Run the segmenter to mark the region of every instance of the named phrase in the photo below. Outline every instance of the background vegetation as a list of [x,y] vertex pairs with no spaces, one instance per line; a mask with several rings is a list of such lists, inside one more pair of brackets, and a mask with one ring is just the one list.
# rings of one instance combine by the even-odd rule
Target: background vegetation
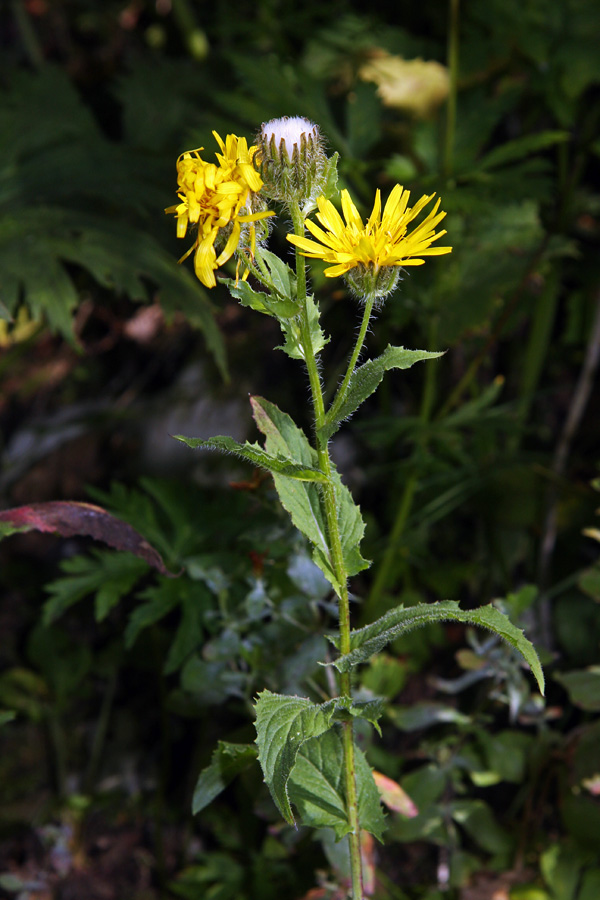
[[[383,739],[365,730],[362,741],[371,765],[403,786],[419,810],[389,811],[386,847],[365,847],[374,898],[594,900],[600,895],[600,574],[597,519],[600,400],[593,390],[600,351],[598,14],[594,0],[508,0],[415,4],[330,2],[145,0],[14,0],[0,10],[0,433],[2,506],[10,507],[50,500],[92,500],[132,524],[160,553],[174,578],[159,574],[140,558],[79,537],[15,534],[0,545],[0,740],[0,896],[26,898],[258,900],[343,897],[344,862],[326,831],[317,841],[282,824],[255,766],[196,816],[191,816],[195,782],[219,741],[252,741],[251,699],[262,688],[320,698],[328,687],[315,661],[322,656],[333,607],[327,586],[279,509],[270,482],[231,460],[193,454],[168,435],[252,434],[246,393],[265,393],[282,408],[296,411],[306,400],[272,323],[237,307],[223,288],[207,293],[177,259],[183,252],[162,209],[174,202],[175,158],[186,148],[214,149],[212,129],[251,136],[273,115],[304,115],[319,123],[332,149],[340,152],[342,183],[368,209],[376,186],[386,194],[396,182],[442,196],[453,254],[411,272],[375,322],[368,351],[375,355],[390,343],[448,352],[441,361],[388,377],[376,400],[334,441],[333,452],[368,521],[367,549],[374,566],[354,580],[356,625],[398,604],[452,598],[468,607],[499,597],[543,653],[550,687],[544,704],[514,656],[495,641],[456,626],[419,631],[365,668],[356,690],[387,702]],[[448,63],[457,98],[424,110],[388,106],[362,67],[385,54]],[[353,332],[353,303],[339,283],[312,271],[334,339],[325,352],[341,367]]]

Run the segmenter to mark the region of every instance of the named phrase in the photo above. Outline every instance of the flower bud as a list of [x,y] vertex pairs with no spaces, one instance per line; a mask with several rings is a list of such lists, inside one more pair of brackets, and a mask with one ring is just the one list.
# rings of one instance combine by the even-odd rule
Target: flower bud
[[362,301],[369,295],[377,300],[382,301],[394,291],[401,276],[399,266],[391,266],[371,267],[360,264],[351,268],[343,274],[343,278],[351,291]]
[[302,117],[282,117],[263,124],[258,139],[261,175],[264,183],[262,193],[271,200],[313,206],[317,197],[326,193],[330,174],[331,162],[325,154],[323,140],[317,125]]

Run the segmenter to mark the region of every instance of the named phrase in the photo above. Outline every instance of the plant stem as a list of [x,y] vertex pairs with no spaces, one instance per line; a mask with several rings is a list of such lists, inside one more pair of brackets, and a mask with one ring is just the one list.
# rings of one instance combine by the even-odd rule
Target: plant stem
[[375,298],[372,294],[365,298],[365,303],[363,317],[354,349],[349,361],[346,373],[328,413],[327,417],[330,421],[334,420],[345,399],[347,388],[355,368],[361,351],[364,344],[366,334],[372,313]]
[[452,174],[454,145],[456,124],[456,113],[459,48],[459,0],[450,0],[448,39],[447,52],[450,84],[446,110],[446,126],[443,153],[443,173],[447,178]]
[[[348,580],[341,540],[334,484],[331,479],[332,469],[328,446],[317,446],[319,466],[328,479],[322,486],[322,494],[327,527],[331,563],[338,583],[340,647],[341,654],[349,653],[350,649],[350,618]],[[348,821],[350,826],[349,839],[352,885],[352,900],[363,900],[363,888],[358,805],[355,770],[353,721],[344,721],[342,725],[344,756],[344,770]],[[306,282],[305,259],[296,247],[297,300],[301,308],[300,323],[301,341],[310,384],[314,414],[314,421],[316,432],[325,424],[325,414],[323,393],[311,337],[306,294]],[[304,236],[304,219],[297,205],[290,208],[295,234]],[[351,698],[350,673],[341,673],[339,680],[340,696]],[[357,360],[362,346],[357,343],[351,359]],[[363,341],[369,323],[363,316]],[[353,370],[349,368],[345,381],[347,385]]]

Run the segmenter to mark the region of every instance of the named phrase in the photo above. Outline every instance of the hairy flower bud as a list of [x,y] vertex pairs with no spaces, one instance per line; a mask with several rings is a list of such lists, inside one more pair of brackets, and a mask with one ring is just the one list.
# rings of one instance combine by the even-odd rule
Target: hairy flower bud
[[344,272],[343,278],[352,293],[362,301],[369,295],[378,301],[382,301],[394,291],[401,277],[399,268],[395,266],[371,267],[360,264]]
[[260,171],[264,184],[262,192],[269,199],[284,202],[295,202],[299,204],[313,206],[317,197],[325,193],[330,175],[331,162],[325,154],[323,140],[317,125],[302,117],[282,117],[263,124],[258,138]]

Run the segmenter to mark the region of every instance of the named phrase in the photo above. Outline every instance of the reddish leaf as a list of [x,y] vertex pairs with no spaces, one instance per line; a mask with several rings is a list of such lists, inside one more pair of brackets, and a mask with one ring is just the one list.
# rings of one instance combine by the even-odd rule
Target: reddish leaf
[[416,806],[412,800],[399,784],[393,780],[379,772],[373,770],[373,776],[381,797],[382,802],[391,810],[399,813],[408,818],[416,817],[419,814]]
[[56,501],[32,504],[0,511],[0,536],[6,536],[12,533],[33,530],[56,533],[64,537],[85,536],[101,541],[118,550],[130,552],[144,560],[163,575],[174,577],[166,568],[160,555],[133,527],[112,515],[102,508],[88,503],[65,501]]

